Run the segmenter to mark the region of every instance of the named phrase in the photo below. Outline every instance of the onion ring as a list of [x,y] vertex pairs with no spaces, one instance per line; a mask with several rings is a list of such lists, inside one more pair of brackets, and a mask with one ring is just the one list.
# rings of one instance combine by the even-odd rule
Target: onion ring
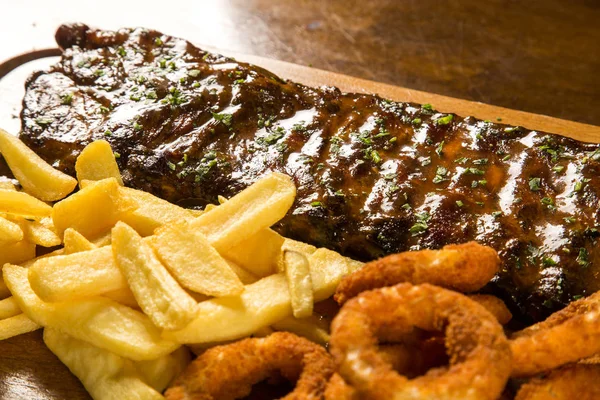
[[545,320],[513,334],[510,344],[514,359],[512,377],[518,377],[530,376],[540,372],[547,371],[568,363],[576,362],[582,359],[593,356],[600,352],[600,291],[588,297],[574,302],[563,309],[553,314]]
[[282,376],[292,382],[296,382],[295,390],[281,399],[290,400],[319,400],[323,399],[326,386],[335,369],[333,361],[324,348],[301,337],[285,332],[276,332],[264,338],[254,338],[246,339],[227,345],[219,346],[209,349],[192,362],[186,370],[165,393],[166,400],[232,400],[247,396],[251,391],[253,385],[267,379]]
[[[509,345],[501,326],[491,314],[477,303],[458,293],[427,284],[416,286],[406,283],[366,292],[347,302],[332,323],[332,335],[330,350],[338,367],[339,374],[363,397],[375,400],[406,399],[435,399],[494,400],[501,394],[510,374],[511,366],[511,355]],[[395,371],[378,350],[378,341],[388,342],[413,333],[417,330],[446,333],[445,341],[450,360],[449,367],[432,369],[424,375],[411,380]]]
[[346,383],[342,377],[336,372],[331,378],[329,382],[325,391],[325,400],[358,400],[359,398],[356,390]]
[[483,294],[474,294],[468,296],[470,299],[475,301],[481,305],[492,314],[493,314],[500,324],[504,325],[508,323],[512,318],[512,314],[509,310],[504,302],[496,296]]
[[347,276],[340,282],[334,298],[340,304],[366,290],[389,286],[404,282],[416,284],[427,283],[462,292],[473,292],[482,288],[499,271],[500,261],[497,252],[490,247],[473,242],[446,246],[439,250],[426,250],[406,252],[391,255],[369,263],[359,270]]
[[514,400],[569,400],[573,399],[584,400],[591,400],[600,399],[600,366],[596,365],[590,365],[577,364],[553,371],[545,378],[539,379],[532,379],[529,383],[522,385]]

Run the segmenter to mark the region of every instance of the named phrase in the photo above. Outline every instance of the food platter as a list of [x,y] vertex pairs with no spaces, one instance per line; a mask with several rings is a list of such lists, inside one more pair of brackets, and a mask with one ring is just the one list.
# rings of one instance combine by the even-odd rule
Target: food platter
[[[409,101],[434,104],[437,109],[462,115],[472,115],[481,119],[500,119],[505,123],[524,126],[530,129],[560,133],[583,141],[600,142],[600,128],[501,108],[392,86],[358,79],[328,72],[266,59],[233,54],[237,59],[250,62],[270,70],[282,77],[315,86],[326,85],[338,86],[342,91],[377,93],[385,97],[400,101]],[[41,334],[37,332],[0,342],[0,370],[1,378],[0,395],[4,398],[41,398],[61,398],[84,399],[89,398],[79,383],[57,359],[46,349],[41,340]]]

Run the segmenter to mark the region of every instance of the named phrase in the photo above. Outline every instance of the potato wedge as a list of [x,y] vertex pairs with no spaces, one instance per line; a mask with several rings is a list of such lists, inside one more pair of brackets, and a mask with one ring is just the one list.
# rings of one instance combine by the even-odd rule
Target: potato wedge
[[120,191],[123,197],[127,199],[136,205],[135,209],[123,215],[121,220],[136,230],[141,236],[149,236],[153,234],[156,229],[166,224],[183,222],[192,220],[193,216],[185,209],[168,202],[149,193],[128,188],[121,188]]
[[19,225],[0,216],[0,247],[16,243],[24,239],[24,235],[23,231]]
[[106,140],[97,140],[87,145],[81,152],[77,158],[75,166],[77,179],[80,183],[84,180],[97,181],[109,178],[115,178],[120,185],[123,186],[123,181],[114,154],[110,145]]
[[111,247],[104,247],[98,249],[66,255],[43,258],[35,262],[29,269],[29,281],[34,291],[43,301],[52,302],[64,301],[104,294],[111,291],[127,288],[127,282],[114,261]]
[[283,218],[293,203],[296,193],[295,185],[289,176],[279,173],[271,173],[227,201],[193,220],[190,224],[193,230],[197,230],[206,236],[213,247],[222,254],[237,244],[272,225]]
[[182,329],[197,315],[197,303],[175,280],[157,258],[152,249],[135,230],[122,222],[118,222],[112,231],[112,248],[114,260],[126,279],[132,292],[141,308],[159,328],[169,330]]
[[0,246],[0,266],[2,266],[6,263],[20,264],[36,257],[36,245],[26,240],[23,240],[16,243],[4,246]]
[[78,232],[71,228],[67,228],[64,233],[64,254],[66,255],[96,249],[97,247]]
[[[40,220],[29,220],[21,218],[18,222],[25,235],[25,239],[32,243],[45,247],[53,247],[62,244],[62,240],[55,232],[51,217],[45,217]],[[18,221],[13,219],[14,223]]]
[[[288,289],[287,281],[284,274],[274,274],[247,286],[242,294],[235,296],[216,298],[199,303],[199,312],[197,318],[182,330],[162,333],[164,338],[182,343],[198,343],[217,342],[237,339],[248,336],[264,327],[270,326],[287,317],[292,316],[291,298]],[[314,301],[318,302],[331,296],[342,278],[351,271],[350,263],[347,258],[329,250],[319,249],[309,258],[309,262],[314,293]]]
[[61,248],[56,250],[49,253],[47,253],[37,257],[29,259],[26,261],[19,264],[17,264],[21,266],[27,268],[31,267],[34,263],[41,259],[45,258],[52,257],[65,254],[64,253],[64,249]]
[[0,340],[6,339],[26,333],[34,331],[42,327],[34,322],[23,313],[1,320],[0,321]]
[[52,218],[58,234],[62,237],[66,228],[73,228],[87,238],[93,238],[104,234],[112,228],[117,221],[126,213],[135,209],[137,205],[120,194],[119,185],[116,179],[111,178],[94,182],[70,197],[55,204],[52,213]]
[[288,283],[288,287],[290,294],[293,313],[295,318],[305,318],[311,316],[313,311],[314,301],[312,283],[309,264],[307,258],[301,253],[290,250],[285,250],[284,255],[285,275]]
[[288,317],[273,324],[272,327],[278,331],[287,331],[306,338],[318,344],[325,345],[329,343],[330,337],[329,330],[326,323],[322,322],[318,317],[314,315],[310,317],[300,319],[292,317]]
[[15,177],[20,183],[25,191],[44,201],[56,201],[62,199],[72,192],[77,184],[75,179],[55,169],[43,160],[16,137],[0,129],[0,152],[3,156]]
[[95,400],[164,400],[163,396],[142,380],[142,376],[138,373],[131,361],[81,340],[75,338],[54,329],[45,328],[43,337],[46,345],[69,369],[82,383],[86,389]]
[[140,309],[139,305],[136,300],[135,297],[129,288],[120,289],[104,293],[102,296],[110,299],[116,302],[138,310]]
[[22,313],[22,312],[17,303],[15,299],[11,296],[0,301],[0,320],[12,317]]
[[221,255],[256,275],[260,277],[264,277],[277,272],[277,265],[278,257],[282,250],[282,246],[284,242],[284,238],[271,229],[263,229],[255,234],[227,250]]
[[302,242],[294,240],[288,238],[284,238],[284,242],[282,246],[282,251],[288,250],[292,250],[303,254],[308,257],[310,255],[314,253],[317,249],[315,246]]
[[163,392],[169,385],[188,365],[191,361],[191,356],[190,351],[184,346],[182,346],[172,353],[154,360],[134,362],[136,369],[140,374],[145,382],[159,392]]
[[209,243],[205,236],[192,228],[186,223],[163,226],[150,240],[151,244],[159,258],[182,286],[196,292],[217,297],[240,294],[244,289],[243,284],[227,263]]
[[142,313],[108,299],[100,297],[82,299],[76,302],[47,303],[41,300],[32,289],[27,278],[27,269],[9,264],[4,266],[3,273],[4,279],[19,306],[27,316],[40,325],[57,329],[74,337],[133,360],[151,360],[169,354],[180,346],[176,343],[161,338],[159,329],[154,326],[147,316]]
[[0,212],[14,214],[29,217],[43,217],[51,215],[52,211],[52,207],[40,200],[24,192],[12,191],[14,190],[0,190]]

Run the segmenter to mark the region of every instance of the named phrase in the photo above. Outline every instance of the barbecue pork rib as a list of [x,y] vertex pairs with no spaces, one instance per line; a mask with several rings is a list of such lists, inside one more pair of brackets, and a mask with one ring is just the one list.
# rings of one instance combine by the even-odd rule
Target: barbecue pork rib
[[600,250],[598,246],[600,171],[600,147],[553,135],[435,111],[432,106],[394,102],[369,94],[342,93],[334,87],[312,88],[282,79],[263,69],[199,49],[186,41],[146,29],[95,30],[80,24],[60,26],[55,39],[64,51],[61,60],[48,71],[36,73],[27,82],[22,114],[22,139],[48,162],[67,173],[74,174],[74,162],[82,147],[94,140],[105,139],[112,145],[127,186],[147,191],[185,207],[201,207],[217,201],[217,195],[233,196],[271,170],[291,174],[298,188],[297,200],[288,215],[274,228],[283,235],[329,248],[362,260],[372,260],[385,254],[475,240],[498,250],[503,262],[502,270],[486,290],[500,295],[524,322],[539,320],[574,299],[600,289]]

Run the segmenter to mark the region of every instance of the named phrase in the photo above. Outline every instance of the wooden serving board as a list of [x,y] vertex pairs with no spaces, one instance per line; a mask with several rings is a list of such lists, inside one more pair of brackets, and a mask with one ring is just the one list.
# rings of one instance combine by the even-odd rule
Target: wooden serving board
[[[356,78],[348,76],[274,60],[248,55],[227,53],[226,55],[255,64],[271,71],[282,77],[313,86],[327,85],[339,87],[342,91],[353,92],[375,93],[392,100],[431,104],[437,109],[443,112],[452,112],[462,116],[470,115],[484,120],[488,119],[496,122],[499,118],[502,123],[523,126],[530,129],[560,134],[583,141],[600,143],[600,127],[478,103]],[[76,400],[90,399],[81,384],[68,370],[44,345],[41,338],[41,330],[0,342],[0,399],[23,400],[69,399]],[[219,52],[218,48],[209,50]]]

